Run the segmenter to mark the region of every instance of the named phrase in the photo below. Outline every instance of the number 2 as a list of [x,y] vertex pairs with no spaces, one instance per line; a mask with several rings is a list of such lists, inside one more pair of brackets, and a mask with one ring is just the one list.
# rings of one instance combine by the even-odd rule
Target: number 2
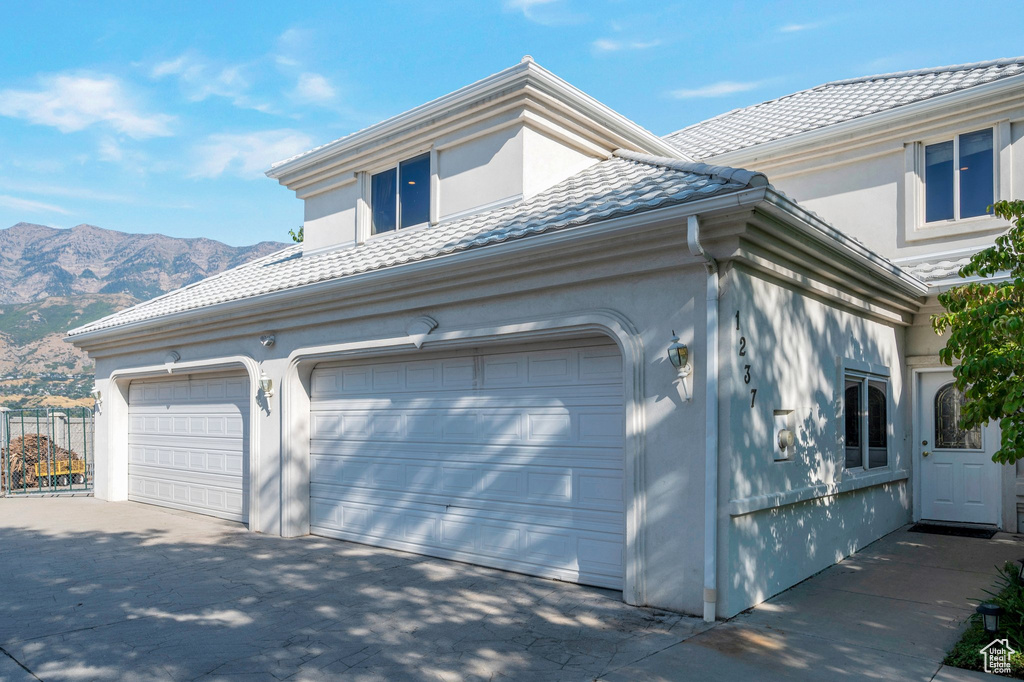
[[746,345],[747,343],[745,337],[741,337],[740,341],[739,356],[746,356]]

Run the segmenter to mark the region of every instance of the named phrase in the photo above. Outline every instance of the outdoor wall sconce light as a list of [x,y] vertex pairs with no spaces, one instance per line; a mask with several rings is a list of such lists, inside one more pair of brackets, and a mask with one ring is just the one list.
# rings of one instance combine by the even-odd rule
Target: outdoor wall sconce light
[[93,398],[96,405],[98,407],[102,404],[102,394],[100,390],[94,386],[91,392],[91,397]]
[[692,368],[688,361],[688,349],[686,345],[681,343],[677,334],[673,331],[670,345],[668,348],[668,356],[671,363],[678,371],[679,378],[684,378],[690,375]]
[[681,342],[675,331],[673,330],[670,344],[667,350],[670,362],[677,370],[677,377],[680,383],[682,389],[684,402],[688,402],[691,398],[688,383],[688,378],[692,373],[692,367],[689,363],[689,354],[687,346]]
[[276,338],[275,334],[266,334],[259,337],[260,343],[266,348],[270,348],[274,346],[276,342]]
[[999,622],[1003,609],[995,603],[982,603],[976,608],[976,612],[982,615],[983,621],[983,626],[986,633],[991,636],[995,635],[998,631],[999,627]]
[[274,396],[273,382],[262,370],[259,379],[259,387],[261,391],[268,399]]

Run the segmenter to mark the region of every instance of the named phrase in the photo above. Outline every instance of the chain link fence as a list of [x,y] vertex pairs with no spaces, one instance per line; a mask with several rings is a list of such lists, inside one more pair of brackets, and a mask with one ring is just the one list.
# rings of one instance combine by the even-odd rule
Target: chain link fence
[[0,491],[1,495],[90,493],[93,487],[94,455],[94,415],[92,409],[85,407],[69,408],[0,409]]

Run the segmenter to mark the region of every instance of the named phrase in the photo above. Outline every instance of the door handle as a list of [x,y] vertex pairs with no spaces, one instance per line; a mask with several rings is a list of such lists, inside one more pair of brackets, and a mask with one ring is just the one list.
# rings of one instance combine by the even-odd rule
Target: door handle
[[930,451],[922,451],[922,457],[927,457],[931,454]]

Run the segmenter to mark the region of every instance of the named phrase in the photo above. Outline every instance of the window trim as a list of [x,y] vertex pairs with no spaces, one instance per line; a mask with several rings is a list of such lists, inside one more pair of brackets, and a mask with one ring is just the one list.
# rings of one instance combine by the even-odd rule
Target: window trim
[[[893,453],[895,430],[894,426],[895,408],[891,382],[891,373],[888,367],[849,359],[837,358],[838,371],[837,376],[837,416],[840,470],[847,476],[862,476],[875,474],[881,471],[892,471],[895,465]],[[884,384],[885,389],[886,429],[886,465],[870,467],[870,455],[871,449],[869,434],[869,386],[872,382]],[[857,381],[860,385],[860,400],[863,407],[859,422],[861,433],[860,443],[861,465],[856,467],[846,467],[846,403],[845,396],[847,379]]]
[[[1009,118],[997,121],[980,122],[907,141],[904,145],[904,238],[906,242],[915,242],[967,235],[978,236],[1005,230],[1008,223],[990,214],[930,222],[925,222],[925,146],[953,140],[955,159],[959,152],[959,139],[961,135],[991,129],[993,134],[993,203],[1011,195],[1009,184],[1011,165],[1010,151],[1011,135]],[[959,216],[959,171],[954,171],[954,214]]]

